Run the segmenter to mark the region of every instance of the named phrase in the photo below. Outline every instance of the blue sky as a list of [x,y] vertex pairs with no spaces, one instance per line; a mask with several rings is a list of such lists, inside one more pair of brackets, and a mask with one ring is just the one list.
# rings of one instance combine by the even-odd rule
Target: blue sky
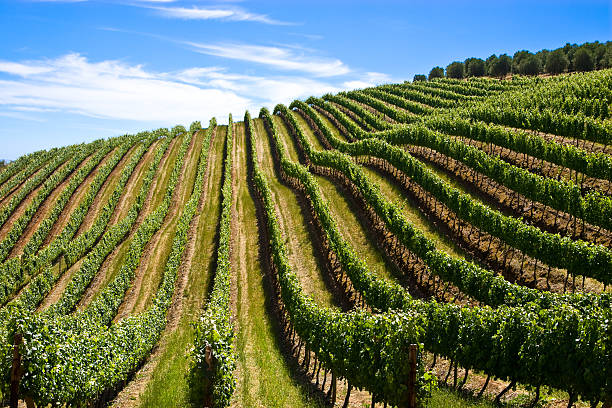
[[0,1],[0,158],[13,159],[30,151],[167,126],[201,120],[204,125],[213,115],[224,124],[230,111],[239,121],[247,108],[256,116],[260,107],[330,92],[410,79],[416,73],[427,73],[431,67],[474,56],[485,58],[492,54],[560,47],[567,42],[606,41],[612,38],[610,1],[386,1],[181,1],[162,0],[72,1]]

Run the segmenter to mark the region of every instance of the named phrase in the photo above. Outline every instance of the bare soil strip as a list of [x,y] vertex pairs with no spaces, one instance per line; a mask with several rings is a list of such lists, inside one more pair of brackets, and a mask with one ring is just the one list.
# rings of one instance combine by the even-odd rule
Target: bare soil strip
[[79,206],[89,190],[91,184],[97,176],[99,169],[106,165],[116,152],[118,148],[116,148],[109,153],[96,167],[86,178],[82,184],[77,189],[65,207],[60,216],[51,229],[41,246],[43,248],[53,241],[61,232],[67,224],[70,219],[70,216],[73,212]]
[[180,210],[184,204],[184,194],[186,190],[191,191],[193,185],[188,183],[194,168],[193,161],[194,152],[199,150],[196,146],[196,137],[194,137],[185,156],[182,172],[173,195],[169,211],[160,229],[156,232],[147,245],[141,258],[140,266],[135,270],[135,276],[114,320],[116,322],[132,314],[136,314],[145,310],[156,291],[162,274],[166,259],[169,254],[179,215]]
[[[28,194],[22,200],[11,214],[7,220],[0,229],[0,241],[4,240],[8,234],[11,230],[14,224],[25,212],[30,204],[36,196],[42,189],[44,185],[44,182],[40,182],[42,183],[34,189]],[[68,165],[69,159],[59,166],[52,174],[59,172]]]
[[[138,227],[153,208],[151,205],[153,194],[156,189],[158,182],[163,176],[163,172],[171,171],[177,153],[181,143],[175,138],[171,143],[161,160],[149,190],[147,199],[128,235],[106,258],[102,264],[98,272],[88,287],[77,305],[77,310],[82,310],[88,306],[99,292],[109,283],[115,274],[120,269],[129,248],[130,243]],[[130,177],[121,197],[124,204],[128,209],[134,201],[139,191],[136,187],[140,180],[135,177],[135,170]],[[143,175],[154,156],[154,149],[149,156],[145,153],[138,164],[143,163],[144,167],[140,167]],[[113,212],[113,217],[119,210],[118,205]],[[124,217],[116,219],[117,223]],[[147,160],[146,166],[142,161]],[[107,230],[112,224],[109,222]]]
[[[187,292],[192,283],[195,260],[204,256],[200,251],[200,237],[197,232],[202,228],[202,224],[207,224],[212,221],[206,217],[208,213],[207,208],[211,199],[211,195],[219,193],[219,185],[212,184],[215,175],[220,175],[220,171],[216,169],[217,160],[223,159],[213,154],[211,149],[204,179],[203,193],[198,204],[198,209],[190,225],[187,244],[177,278],[172,304],[168,313],[166,328],[157,346],[140,369],[134,374],[132,380],[119,393],[109,406],[114,407],[135,407],[139,405],[142,395],[150,384],[158,368],[161,361],[168,351],[169,342],[181,323],[186,309],[190,316],[194,314],[193,305],[189,300]],[[201,144],[196,141],[194,150],[199,156]],[[203,131],[198,135],[198,139],[203,136]],[[216,141],[214,135],[210,145]],[[198,282],[204,285],[206,280]],[[201,274],[198,278],[205,278]],[[174,354],[172,358],[178,358]]]
[[[48,196],[39,207],[22,234],[19,240],[15,245],[9,255],[9,258],[21,255],[25,246],[29,241],[39,226],[48,216],[54,207],[58,198],[63,191],[80,169],[86,165],[92,158],[95,153],[92,153],[75,168],[72,173],[65,178]],[[75,201],[75,197],[76,191],[84,185],[85,179],[75,191],[68,202]],[[102,161],[87,175],[94,176]],[[66,206],[58,219],[65,218],[69,218],[69,214],[65,214]],[[105,159],[109,157],[107,153]],[[117,149],[113,149],[112,153]]]

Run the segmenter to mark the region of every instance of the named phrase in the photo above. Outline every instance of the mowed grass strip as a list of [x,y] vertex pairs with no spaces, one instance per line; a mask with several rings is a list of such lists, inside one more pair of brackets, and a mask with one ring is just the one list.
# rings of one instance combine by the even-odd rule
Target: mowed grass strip
[[118,184],[124,168],[130,161],[136,151],[136,146],[133,146],[121,160],[105,181],[95,198],[75,236],[76,237],[80,235],[81,233],[90,229],[94,223],[99,213],[104,207]]
[[[177,185],[173,192],[172,201],[167,214],[161,227],[153,236],[145,248],[139,265],[135,272],[135,276],[131,286],[126,295],[115,319],[117,321],[129,315],[137,314],[145,310],[154,297],[162,277],[165,261],[170,254],[180,212],[185,203],[182,194],[188,173],[190,169],[190,161],[193,150],[199,150],[200,146],[196,147],[194,136],[185,154],[184,161]],[[178,138],[176,154],[170,156],[173,160],[167,169],[162,173],[161,183],[156,186],[155,194],[151,200],[151,210],[155,209],[162,203],[178,153],[185,135]],[[189,188],[191,192],[192,183]]]
[[[257,133],[256,144],[261,167],[270,183],[270,187],[276,204],[280,225],[284,235],[287,239],[287,245],[289,260],[293,269],[296,273],[305,292],[312,297],[322,306],[339,306],[339,304],[325,284],[326,278],[323,274],[323,266],[319,264],[320,255],[312,243],[308,225],[309,220],[303,212],[295,192],[280,181],[275,172],[270,140],[261,120],[255,119],[254,124]],[[286,145],[292,145],[282,122],[277,122],[278,130]],[[295,150],[292,157],[297,157]]]
[[193,137],[189,148],[185,155],[182,172],[173,195],[173,200],[164,224],[160,229],[162,233],[160,240],[156,248],[152,249],[152,256],[150,262],[143,264],[147,268],[144,276],[142,288],[132,313],[140,313],[146,310],[152,303],[154,299],[163,274],[163,266],[171,251],[173,240],[183,208],[192,194],[194,181],[197,174],[197,167],[204,137],[204,132],[197,132]]
[[[235,210],[236,214],[232,251],[232,263],[236,293],[235,308],[234,312],[235,320],[237,367],[235,374],[237,379],[237,386],[231,406],[236,408],[267,407],[321,407],[320,402],[310,394],[306,385],[295,376],[295,368],[283,353],[279,337],[279,330],[275,317],[271,312],[270,296],[259,256],[259,239],[258,222],[254,203],[248,187],[247,174],[247,146],[243,123],[236,123],[235,155],[234,160],[236,168]],[[267,136],[259,125],[256,137],[267,144]],[[254,122],[261,124],[260,120]]]
[[208,172],[203,189],[204,200],[201,212],[197,213],[197,223],[195,231],[195,252],[188,275],[188,282],[184,292],[182,313],[176,329],[164,339],[165,347],[154,370],[139,399],[135,402],[134,406],[147,407],[190,407],[189,388],[186,374],[189,368],[189,351],[194,339],[194,331],[191,323],[195,321],[204,306],[208,293],[214,266],[214,258],[217,240],[217,229],[220,213],[220,195],[224,145],[227,132],[226,126],[218,126],[209,153]]
[[[366,225],[359,220],[357,203],[345,195],[345,193],[338,183],[332,179],[324,176],[315,175],[318,184],[323,197],[327,200],[331,214],[335,220],[339,231],[346,240],[352,245],[359,255],[367,264],[369,268],[379,276],[385,279],[394,280],[390,267],[385,260],[384,254],[371,240],[370,234]],[[294,112],[293,114],[300,124],[305,136],[315,149],[320,150],[324,150],[320,141],[300,115]]]

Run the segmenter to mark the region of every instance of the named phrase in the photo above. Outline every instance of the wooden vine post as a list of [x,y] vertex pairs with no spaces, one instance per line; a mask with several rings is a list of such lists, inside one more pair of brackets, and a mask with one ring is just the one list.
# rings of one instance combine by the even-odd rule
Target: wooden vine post
[[410,370],[408,382],[408,395],[407,408],[416,408],[416,396],[417,356],[417,345],[412,343],[409,347],[409,358]]
[[214,372],[213,373],[215,363],[212,354],[212,350],[211,346],[206,346],[205,351],[205,362],[207,366],[206,370],[210,375],[207,391],[204,396],[203,403],[203,407],[213,407],[212,392],[212,388]]
[[19,394],[19,386],[21,374],[21,363],[20,346],[23,340],[22,334],[18,332],[14,336],[13,358],[12,365],[10,383],[10,399],[9,404],[10,408],[18,408]]

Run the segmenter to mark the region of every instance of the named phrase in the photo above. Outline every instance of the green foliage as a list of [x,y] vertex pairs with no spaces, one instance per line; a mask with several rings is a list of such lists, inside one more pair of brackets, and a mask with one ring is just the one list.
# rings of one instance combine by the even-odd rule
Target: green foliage
[[[309,159],[316,164],[335,168],[346,175],[396,236],[429,265],[431,271],[458,285],[460,289],[482,301],[487,297],[490,303],[497,296],[508,290],[515,292],[504,298],[496,309],[485,307],[461,308],[453,305],[414,301],[399,285],[375,278],[361,262],[343,262],[343,267],[349,276],[353,285],[364,297],[369,305],[380,311],[395,309],[414,312],[420,315],[423,320],[416,320],[425,334],[422,339],[427,350],[454,360],[466,368],[478,369],[500,378],[515,380],[528,385],[547,385],[577,393],[590,400],[600,399],[611,391],[610,384],[599,375],[592,376],[593,367],[603,370],[609,370],[607,350],[612,339],[606,332],[610,311],[610,298],[605,296],[585,308],[578,298],[566,303],[569,298],[558,297],[537,291],[517,302],[517,294],[528,294],[523,287],[514,287],[492,274],[464,260],[455,260],[433,248],[420,232],[402,220],[401,212],[391,203],[385,202],[379,191],[353,162],[337,152],[314,152],[294,121],[294,128]],[[351,151],[354,155],[374,155],[377,146],[384,150],[384,142],[372,139],[351,143],[340,142],[311,109],[301,101],[294,101],[291,105],[306,111],[333,146]],[[389,160],[403,151],[402,149],[388,150],[384,154]],[[341,254],[344,247],[334,246],[335,252]],[[349,258],[339,254],[340,261]],[[563,363],[558,357],[563,354]]]
[[[297,277],[289,266],[285,244],[276,217],[274,203],[265,177],[259,169],[253,143],[251,143],[251,156],[253,171],[253,181],[263,203],[269,235],[273,268],[277,277],[278,287],[283,306],[287,313],[289,321],[281,324],[289,324],[306,345],[307,349],[315,353],[320,361],[339,378],[345,378],[355,387],[371,391],[378,401],[386,401],[395,405],[405,402],[407,397],[406,386],[408,371],[408,348],[417,338],[419,329],[414,314],[406,312],[392,312],[384,314],[370,314],[362,310],[344,313],[320,307],[309,297],[304,294]],[[322,222],[327,226],[330,221],[328,205],[322,199],[315,179],[304,166],[289,161],[282,142],[279,137],[269,112],[264,107],[260,114],[273,139],[273,149],[279,158],[283,174],[287,177],[298,180],[314,203],[315,212],[326,215],[327,219]],[[423,396],[429,386],[422,364],[418,363],[419,390]],[[275,110],[285,108],[280,105]],[[249,133],[252,142],[253,134]]]
[[511,70],[511,66],[512,62],[511,58],[506,54],[503,54],[490,61],[489,72],[490,75],[502,78],[506,76]]
[[533,76],[539,74],[541,70],[540,62],[538,58],[534,55],[528,55],[521,61],[518,67],[518,72],[522,75],[529,75]]
[[438,78],[443,78],[444,76],[444,70],[442,67],[436,66],[437,67],[432,68],[430,72],[429,71],[428,79],[430,80]]
[[189,382],[193,401],[211,401],[214,407],[228,407],[236,385],[234,374],[236,363],[234,348],[235,336],[231,319],[230,300],[231,268],[230,257],[232,202],[233,195],[232,186],[232,170],[233,162],[232,158],[234,141],[232,116],[230,113],[225,149],[221,207],[221,215],[219,229],[219,240],[216,258],[216,267],[212,291],[205,310],[194,324],[195,330],[194,346],[191,352],[192,358],[192,363],[189,375]]
[[446,77],[449,78],[458,79],[462,79],[465,75],[465,67],[463,63],[461,62],[455,61],[448,65],[446,69]]
[[415,74],[413,78],[413,82],[426,81],[427,79],[426,75],[422,74]]
[[467,77],[479,77],[484,76],[486,71],[485,68],[485,61],[479,58],[470,58],[465,61],[466,73]]
[[192,133],[194,133],[202,129],[201,122],[199,121],[194,121],[190,126],[190,130],[188,130]]
[[[85,311],[65,316],[60,315],[70,310],[78,299],[78,295],[87,284],[87,276],[92,267],[82,268],[76,273],[72,285],[58,305],[44,314],[30,315],[36,304],[50,288],[55,277],[46,272],[39,274],[48,280],[32,286],[33,282],[6,314],[5,324],[0,325],[0,345],[2,372],[8,373],[7,359],[12,333],[17,329],[24,334],[23,364],[25,372],[21,385],[22,393],[31,396],[39,405],[68,403],[72,404],[95,400],[105,391],[113,388],[125,380],[152,350],[166,324],[166,314],[171,301],[178,268],[187,239],[187,232],[199,199],[205,166],[200,159],[194,190],[179,219],[170,254],[166,261],[162,281],[151,307],[141,314],[124,319],[118,323],[108,326],[123,298],[147,241],[160,225],[167,212],[183,166],[183,160],[191,140],[191,133],[184,137],[162,204],[148,216],[137,230],[127,256],[127,261],[115,278]],[[151,181],[145,182],[128,216],[117,225],[110,229],[101,240],[103,247],[105,241],[123,233],[126,220],[133,220],[136,207],[142,209]],[[156,168],[168,143],[161,145],[155,160],[147,176]],[[102,250],[94,250],[90,256],[92,262],[104,256]],[[48,365],[60,367],[51,374],[45,370]],[[207,153],[208,145],[204,145],[202,155]],[[26,316],[16,322],[17,316]]]
[[[376,156],[385,159],[392,157],[391,164],[405,173],[441,201],[459,217],[550,265],[568,269],[572,274],[590,276],[607,283],[612,282],[612,252],[602,246],[574,240],[545,232],[518,219],[506,216],[482,204],[452,187],[400,149],[388,147],[384,143],[375,149],[362,151],[367,147],[353,145],[351,152]],[[458,160],[514,190],[552,204],[550,199],[554,197],[568,206],[567,211],[577,205],[591,205],[576,192],[577,187],[572,184],[566,185],[555,180],[547,179],[511,165],[498,158],[492,158],[482,151],[457,140],[452,140],[418,123],[388,131],[369,134],[362,131],[341,112],[333,106],[311,97],[307,102],[318,105],[329,112],[357,138],[379,138],[393,144],[408,144],[425,146]],[[473,126],[467,121],[444,119],[440,116],[424,122],[429,126],[454,134],[487,134],[488,126]],[[498,128],[488,133],[490,138],[479,136],[489,142],[501,140],[510,132],[500,132]],[[606,213],[610,198],[601,198],[599,211]],[[610,159],[600,155],[604,168],[610,165]],[[578,203],[571,204],[567,201],[572,196]],[[349,149],[344,144],[338,143],[335,147]],[[533,183],[543,183],[539,188],[535,188]]]
[[558,74],[564,72],[568,67],[569,61],[565,53],[562,49],[558,49],[549,53],[546,60],[545,67],[545,71],[550,74]]
[[595,67],[595,62],[591,52],[584,48],[581,48],[576,51],[573,57],[572,61],[573,69],[577,71],[592,71]]

